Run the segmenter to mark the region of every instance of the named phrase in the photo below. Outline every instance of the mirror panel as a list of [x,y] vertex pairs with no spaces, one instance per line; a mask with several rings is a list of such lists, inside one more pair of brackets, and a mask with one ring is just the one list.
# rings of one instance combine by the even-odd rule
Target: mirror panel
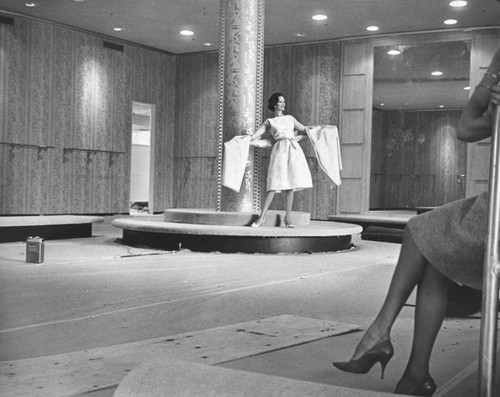
[[374,47],[374,64],[371,173],[370,188],[370,210],[411,209],[438,206],[465,196],[466,144],[456,139],[456,127],[461,111],[469,98],[470,60],[470,41],[447,41]]

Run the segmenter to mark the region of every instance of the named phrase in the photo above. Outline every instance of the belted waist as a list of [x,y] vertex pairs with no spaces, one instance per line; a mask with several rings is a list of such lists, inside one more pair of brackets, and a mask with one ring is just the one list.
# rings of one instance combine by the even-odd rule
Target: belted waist
[[279,141],[287,140],[291,142],[292,146],[296,149],[298,148],[298,143],[296,139],[294,138],[286,137],[282,137],[274,140]]

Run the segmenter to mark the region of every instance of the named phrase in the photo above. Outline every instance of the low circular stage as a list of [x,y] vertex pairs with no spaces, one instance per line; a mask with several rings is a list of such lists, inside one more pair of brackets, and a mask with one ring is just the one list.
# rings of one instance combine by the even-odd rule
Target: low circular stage
[[[242,215],[245,221],[244,225],[224,224],[221,220],[239,216],[213,210],[209,217],[206,210],[200,210],[203,214],[202,219],[210,218],[212,223],[208,224],[202,223],[185,223],[185,219],[181,217],[184,222],[176,222],[166,221],[169,217],[168,210],[165,216],[136,217],[116,219],[112,222],[113,226],[122,229],[122,239],[124,243],[132,245],[142,245],[167,250],[175,250],[186,249],[203,252],[244,253],[264,253],[268,254],[289,253],[308,253],[338,251],[347,249],[352,246],[352,235],[363,232],[359,225],[328,221],[310,221],[306,224],[297,223],[295,228],[289,228],[277,226],[263,226],[256,229],[245,225],[256,217],[254,213],[249,219],[246,215]],[[269,213],[267,219],[269,223],[278,224],[279,213]],[[184,210],[192,217],[197,218],[193,213],[197,210]],[[299,219],[294,212],[293,219]],[[220,222],[216,225],[217,217]]]

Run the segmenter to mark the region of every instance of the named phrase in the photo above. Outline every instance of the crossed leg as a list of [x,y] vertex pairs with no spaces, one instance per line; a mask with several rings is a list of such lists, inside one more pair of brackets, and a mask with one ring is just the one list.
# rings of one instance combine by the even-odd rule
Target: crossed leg
[[415,313],[414,334],[410,357],[402,379],[400,383],[406,382],[415,385],[429,377],[429,363],[432,350],[438,333],[444,318],[447,301],[447,279],[431,266],[417,247],[408,228],[406,228],[403,243],[398,261],[384,302],[379,312],[356,348],[352,358],[356,360],[379,342],[389,339],[392,326],[414,288],[418,285]]

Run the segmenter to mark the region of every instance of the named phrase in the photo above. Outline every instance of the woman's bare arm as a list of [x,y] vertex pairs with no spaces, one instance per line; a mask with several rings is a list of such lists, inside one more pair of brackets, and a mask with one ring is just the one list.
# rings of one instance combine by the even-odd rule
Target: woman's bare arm
[[487,72],[481,82],[476,88],[463,111],[460,118],[457,130],[457,135],[458,139],[469,142],[475,142],[486,138],[490,136],[492,132],[493,113],[496,106],[500,105],[500,87],[499,83],[500,77],[500,50],[498,50],[495,55]]

